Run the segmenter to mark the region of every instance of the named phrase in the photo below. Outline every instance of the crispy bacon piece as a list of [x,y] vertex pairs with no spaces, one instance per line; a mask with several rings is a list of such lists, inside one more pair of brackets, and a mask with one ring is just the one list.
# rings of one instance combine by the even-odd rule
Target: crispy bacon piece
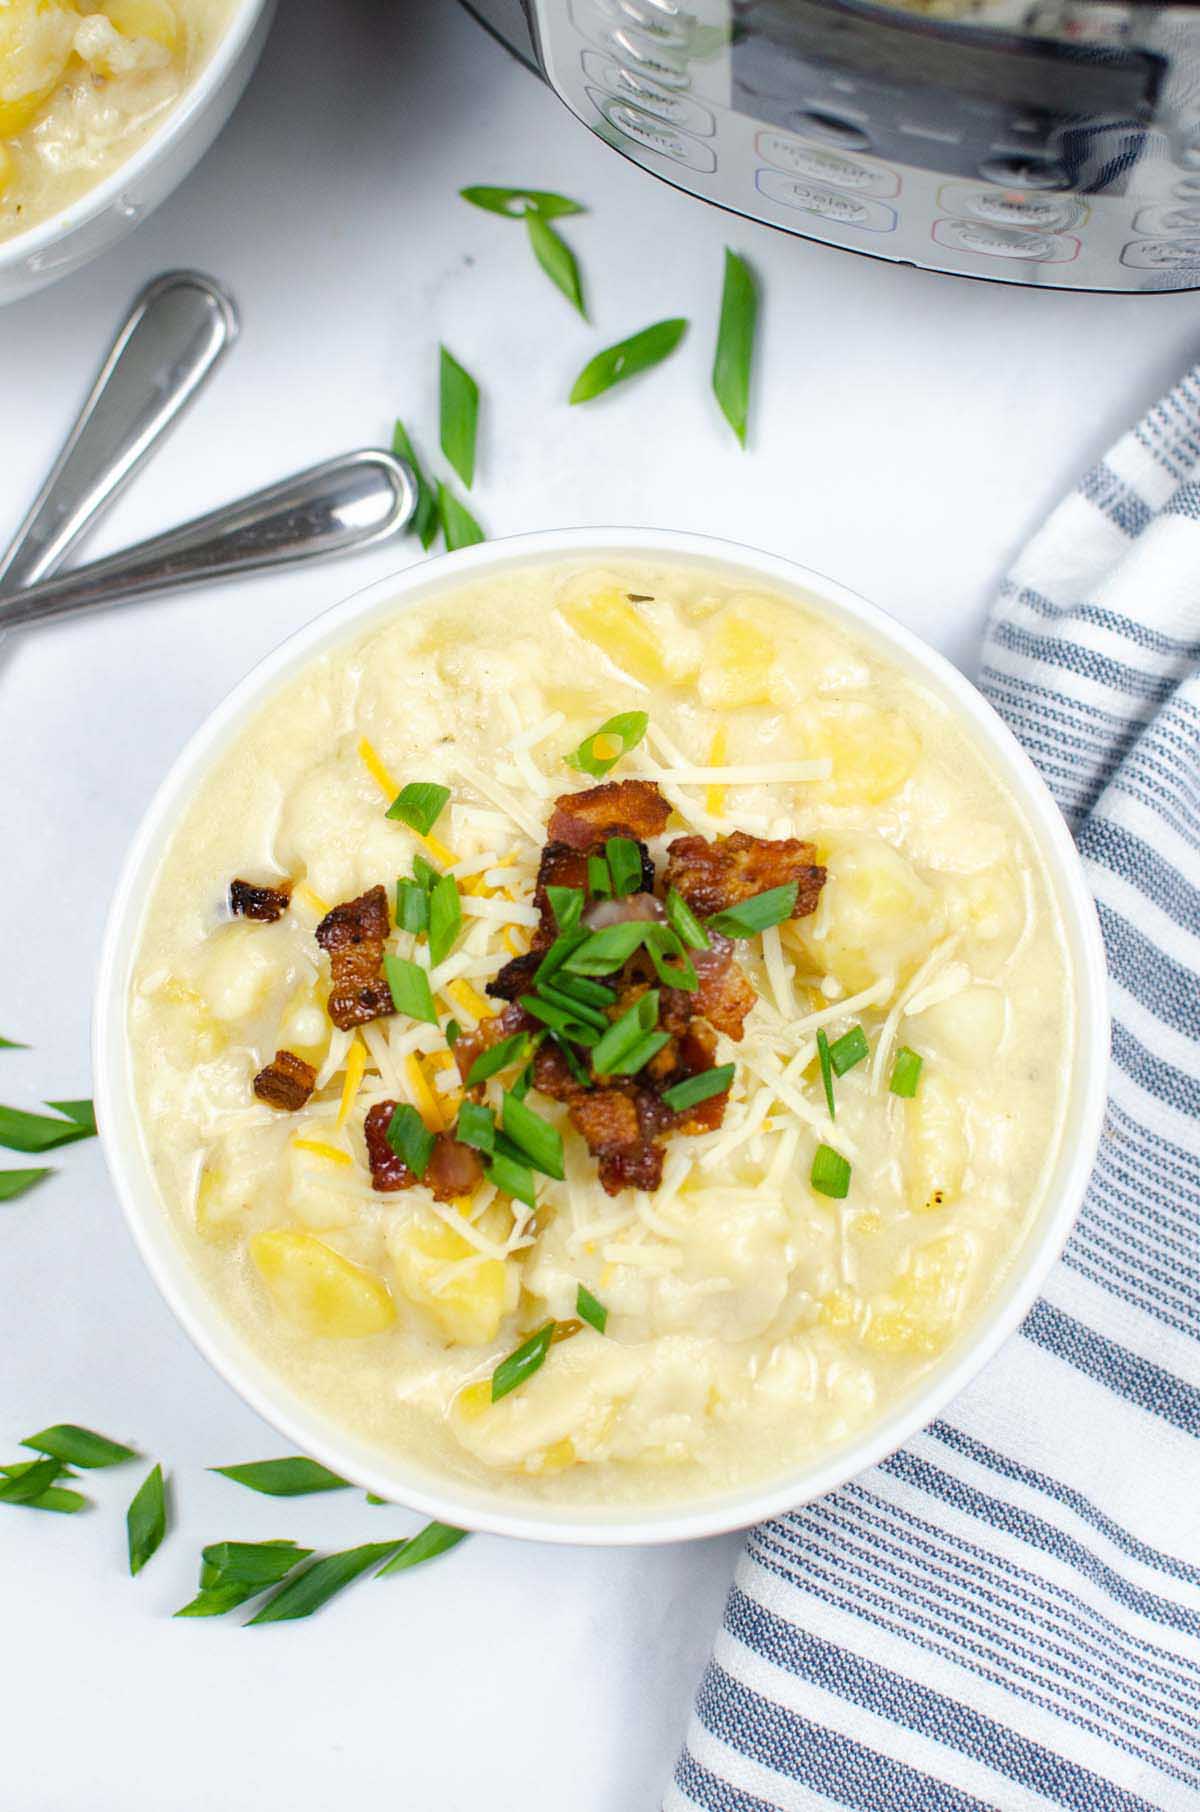
[[591,1153],[597,1157],[600,1180],[607,1194],[614,1195],[626,1186],[652,1192],[661,1184],[664,1150],[655,1140],[674,1117],[653,1091],[639,1087],[629,1091],[613,1087],[579,1092],[569,1108],[569,1119],[584,1138]]
[[316,1080],[316,1071],[311,1065],[288,1050],[278,1050],[274,1059],[255,1076],[252,1087],[256,1097],[275,1109],[294,1112],[305,1106],[313,1091]]
[[462,1034],[454,1047],[454,1055],[464,1083],[476,1059],[485,1051],[519,1031],[535,1029],[536,1023],[517,1000],[509,1002],[499,1014],[481,1020],[475,1032]]
[[654,782],[643,779],[603,783],[595,787],[558,797],[548,828],[549,840],[565,843],[578,850],[589,850],[609,837],[623,836],[640,841],[659,835],[665,828],[671,809]]
[[436,1133],[433,1151],[423,1179],[418,1179],[387,1141],[387,1130],[397,1104],[394,1100],[385,1100],[372,1107],[366,1116],[364,1130],[373,1189],[383,1193],[402,1191],[422,1180],[439,1202],[448,1202],[470,1194],[483,1176],[482,1161],[474,1150],[445,1132]]
[[673,989],[663,990],[660,1002],[660,1020],[662,1028],[678,1036],[697,1018],[707,1020],[711,1026],[738,1042],[742,1040],[744,1021],[756,1001],[756,993],[733,956],[733,942],[719,933],[709,931],[710,949],[688,951],[700,983],[696,992]]
[[488,996],[510,1002],[516,1001],[521,994],[533,992],[535,972],[543,960],[544,951],[533,950],[510,960],[486,986],[485,991]]
[[[589,842],[578,846],[566,841],[549,841],[543,849],[532,903],[540,916],[540,923],[532,942],[533,951],[543,951],[553,942],[558,933],[557,924],[545,890],[550,886],[576,888],[588,892],[588,853],[599,853],[604,837],[611,834],[626,834],[619,830],[600,833]],[[655,879],[654,865],[644,843],[637,838],[642,867],[642,890],[648,895],[653,888]],[[566,795],[567,798],[581,798],[587,795]]]
[[232,914],[263,922],[274,922],[281,918],[288,909],[293,883],[288,879],[277,888],[258,885],[236,877],[230,884],[229,895],[230,910]]
[[328,1003],[329,1017],[341,1029],[348,1029],[393,1013],[395,1008],[388,984],[382,973],[383,948],[390,929],[386,889],[379,884],[352,900],[336,905],[316,927],[316,941],[331,957],[332,987]]
[[573,1101],[576,1096],[588,1093],[576,1079],[560,1047],[551,1040],[545,1040],[535,1054],[532,1082],[533,1088],[557,1101]]
[[737,831],[713,841],[694,835],[674,839],[669,846],[665,880],[667,888],[676,887],[694,913],[703,918],[725,910],[771,888],[797,882],[798,890],[794,918],[806,917],[815,910],[827,871],[815,862],[815,845],[795,839],[763,839]]

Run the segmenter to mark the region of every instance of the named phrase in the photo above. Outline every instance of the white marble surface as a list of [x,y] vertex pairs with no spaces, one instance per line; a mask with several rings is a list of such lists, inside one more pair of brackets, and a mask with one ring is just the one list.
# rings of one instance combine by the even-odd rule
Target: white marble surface
[[[448,0],[287,0],[252,90],[209,158],[163,210],[122,247],[72,280],[0,315],[0,534],[15,524],[53,454],[121,309],[149,274],[184,263],[221,275],[241,301],[245,333],[232,361],[95,539],[103,551],[318,457],[382,437],[399,410],[431,446],[439,337],[479,376],[486,395],[477,512],[493,534],[568,523],[639,523],[708,529],[788,553],[865,591],[970,668],[987,596],[1004,563],[1063,488],[1194,353],[1196,303],[1185,295],[1130,300],[1013,292],[868,263],[723,217],[650,181],[591,138]],[[0,1212],[0,1451],[49,1420],[74,1419],[131,1439],[171,1470],[175,1532],[137,1582],[122,1571],[127,1472],[96,1477],[97,1513],[74,1520],[3,1511],[0,1588],[4,1624],[3,1801],[17,1812],[242,1812],[384,1802],[426,1812],[640,1812],[657,1804],[732,1566],[737,1541],[619,1553],[526,1547],[479,1538],[433,1569],[358,1590],[311,1623],[246,1633],[235,1622],[173,1623],[206,1540],[291,1535],[311,1546],[381,1538],[410,1519],[345,1496],[278,1504],[239,1491],[203,1468],[280,1450],[277,1440],[208,1369],[173,1323],[131,1248],[94,1144],[66,1150],[56,1179]],[[0,654],[0,924],[5,935],[0,1030],[35,1047],[0,1055],[0,1098],[21,1103],[88,1093],[89,994],[106,901],[128,837],[160,774],[195,724],[259,655],[329,602],[417,556],[409,543],[343,563],[32,634]],[[534,268],[520,229],[457,203],[454,191],[472,180],[562,187],[594,210],[567,230],[583,261],[596,328],[584,327]],[[753,258],[766,292],[751,452],[741,455],[722,426],[706,385],[725,242]],[[682,311],[695,327],[672,366],[582,411],[562,403],[573,374],[595,347],[660,316]]]

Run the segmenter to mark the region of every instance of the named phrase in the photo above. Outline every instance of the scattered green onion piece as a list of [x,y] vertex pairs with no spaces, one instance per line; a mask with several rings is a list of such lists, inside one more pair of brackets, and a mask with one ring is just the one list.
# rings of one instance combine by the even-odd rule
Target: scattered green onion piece
[[[632,711],[618,714],[609,719],[583,741],[575,751],[564,758],[567,764],[595,778],[602,778],[627,754],[642,741],[648,728],[649,718],[645,711]],[[622,746],[618,753],[610,756],[596,754],[595,745],[600,738],[609,738],[620,741]]]
[[429,924],[429,894],[419,881],[400,878],[396,884],[396,922],[400,930],[416,935],[426,932]]
[[608,1310],[581,1282],[577,1288],[576,1313],[579,1318],[589,1324],[599,1333],[603,1335],[606,1330]]
[[721,409],[742,446],[746,444],[750,381],[758,303],[755,281],[748,266],[741,257],[726,248],[721,311],[712,377],[712,387]]
[[287,1457],[214,1468],[212,1470],[248,1489],[273,1497],[303,1496],[333,1490],[349,1489],[351,1483],[308,1456],[287,1456]]
[[481,1152],[490,1153],[494,1150],[495,1134],[494,1115],[490,1107],[470,1102],[464,1102],[459,1111],[456,1128],[456,1135],[459,1141]]
[[484,532],[474,517],[443,482],[438,484],[438,508],[444,532],[447,550],[451,551],[482,543],[487,539]]
[[45,1178],[54,1172],[48,1168],[23,1168],[8,1170],[0,1170],[0,1201],[14,1200],[34,1187]]
[[462,1027],[456,1018],[450,1018],[445,1028],[445,1036],[449,1048],[452,1052],[462,1034]]
[[539,995],[522,995],[519,1000],[528,1013],[550,1029],[572,1042],[589,1048],[596,1044],[600,1035],[598,1029],[578,1012],[574,1006],[569,1010]]
[[660,363],[675,350],[689,325],[685,318],[671,318],[656,323],[604,349],[590,360],[576,379],[569,396],[570,404],[585,402],[606,391],[616,384]]
[[560,194],[533,189],[496,187],[483,185],[473,185],[458,191],[461,197],[476,207],[514,219],[527,218],[532,214],[547,219],[586,212],[583,205]]
[[587,977],[573,975],[564,971],[556,973],[553,985],[555,994],[565,996],[569,999],[598,1007],[612,1006],[617,996],[614,990]]
[[446,958],[458,937],[462,922],[462,911],[458,885],[453,876],[446,874],[436,882],[429,895],[429,922],[428,945],[431,964],[436,967]]
[[87,1136],[94,1136],[98,1132],[93,1101],[89,1098],[64,1101],[48,1101],[47,1105],[75,1122]]
[[418,964],[387,952],[383,958],[383,968],[396,1010],[424,1023],[437,1025],[438,1020],[430,988],[428,972]]
[[320,1558],[292,1575],[267,1601],[261,1610],[248,1621],[247,1627],[280,1621],[293,1620],[311,1615],[363,1573],[394,1554],[401,1544],[394,1542],[369,1544]]
[[31,1504],[47,1491],[64,1472],[64,1464],[53,1457],[5,1468],[5,1475],[0,1482],[0,1503],[15,1505]]
[[301,1548],[291,1541],[267,1541],[258,1543],[222,1542],[203,1549],[199,1592],[191,1601],[173,1614],[177,1617],[203,1617],[223,1615],[280,1582],[299,1564],[310,1557],[314,1550]]
[[532,1167],[555,1180],[563,1180],[565,1175],[562,1137],[558,1130],[508,1090],[503,1096],[501,1118],[503,1130],[522,1152]]
[[596,899],[604,899],[611,898],[613,894],[613,882],[607,861],[604,857],[589,855],[587,861],[588,892]]
[[735,1065],[730,1063],[712,1068],[685,1079],[663,1092],[662,1099],[673,1111],[681,1112],[729,1089],[734,1077]]
[[156,1464],[148,1474],[130,1504],[126,1516],[129,1566],[131,1575],[136,1576],[160,1546],[166,1532],[166,1515],[165,1492],[161,1466]]
[[428,550],[436,537],[439,524],[436,496],[419,461],[413,444],[402,422],[397,419],[393,425],[392,452],[410,467],[417,489],[417,503],[410,525],[410,531],[417,534],[424,549]]
[[23,1439],[22,1445],[71,1465],[87,1469],[105,1468],[138,1457],[135,1450],[77,1425],[62,1424],[49,1427],[32,1436]]
[[428,1524],[414,1536],[404,1542],[394,1556],[381,1567],[375,1577],[382,1577],[399,1571],[406,1570],[435,1558],[451,1549],[467,1538],[470,1532],[434,1521]]
[[591,934],[586,928],[578,925],[563,931],[546,952],[534,975],[534,983],[539,986],[552,976],[556,974],[571,954],[585,943]]
[[[660,924],[649,924],[645,927],[644,942],[658,976],[665,986],[689,992],[696,992],[699,987],[699,980],[693,964],[687,955],[681,940],[672,927]],[[667,957],[678,959],[668,963]]]
[[553,227],[534,210],[526,213],[526,225],[530,243],[540,267],[586,321],[587,317],[578,262],[572,250]]
[[566,959],[563,965],[569,972],[591,976],[608,975],[621,968],[626,960],[642,945],[647,926],[645,921],[635,921],[608,926],[591,933]]
[[851,1165],[841,1154],[824,1144],[819,1144],[816,1150],[810,1175],[811,1186],[819,1193],[832,1199],[844,1199],[848,1193],[851,1174]]
[[869,1056],[869,1046],[861,1026],[855,1025],[829,1046],[830,1060],[834,1072],[839,1078]]
[[667,921],[685,946],[695,949],[711,948],[710,941],[703,927],[677,889],[671,887],[668,892],[665,904]]
[[[585,1023],[590,1024],[599,1032],[606,1031],[609,1022],[606,1014],[599,1005],[583,1000],[571,992],[560,989],[554,981],[541,984],[538,997],[553,1004]],[[568,981],[574,978],[567,977]]]
[[394,1110],[386,1130],[386,1139],[391,1148],[418,1179],[423,1178],[434,1149],[435,1137],[426,1127],[415,1107],[407,1103],[399,1103]]
[[493,1372],[491,1384],[491,1401],[495,1403],[523,1383],[541,1367],[551,1344],[556,1324],[552,1319],[499,1364]]
[[484,1166],[486,1178],[501,1192],[532,1207],[536,1207],[536,1187],[533,1172],[529,1165],[513,1158],[506,1152],[497,1149]]
[[440,872],[427,859],[420,855],[415,855],[413,861],[413,873],[416,880],[423,888],[428,893],[440,877]]
[[0,1105],[0,1146],[25,1153],[42,1153],[94,1135],[94,1121],[88,1126],[75,1117],[53,1118]]
[[582,1088],[589,1089],[595,1085],[591,1077],[568,1042],[564,1039],[552,1033],[551,1039],[564,1058],[575,1082]]
[[443,344],[439,350],[439,413],[440,441],[443,453],[469,490],[474,480],[479,400],[478,384]]
[[406,784],[389,807],[386,814],[389,819],[402,821],[422,836],[428,836],[450,797],[450,789],[438,783],[412,782]]
[[592,1052],[592,1066],[598,1076],[616,1072],[617,1065],[653,1030],[657,1022],[660,996],[656,990],[650,990],[619,1018],[611,1024]]
[[[77,1491],[62,1488],[56,1483],[51,1483],[38,1491],[34,1497],[17,1499],[27,1508],[61,1514],[73,1514],[89,1506],[90,1500]],[[17,1480],[33,1472],[35,1467],[43,1467],[48,1463],[42,1460],[0,1465],[0,1475],[7,1480]],[[56,1477],[75,1477],[68,1467],[59,1465]],[[42,1472],[38,1476],[41,1481],[52,1475]]]
[[670,1040],[670,1034],[663,1032],[655,1032],[645,1036],[629,1051],[610,1067],[609,1074],[623,1076],[638,1074]]
[[531,1062],[520,1072],[512,1084],[509,1092],[516,1101],[524,1101],[532,1084],[533,1074],[533,1066]]
[[0,1048],[5,1049],[27,1049],[31,1047],[20,1042],[0,1037]]
[[785,885],[767,890],[709,918],[707,922],[708,927],[732,938],[746,938],[757,934],[791,917],[796,904],[798,883],[792,882]]
[[548,885],[545,890],[559,932],[563,933],[574,929],[580,921],[584,907],[584,891],[580,888]]
[[611,876],[613,894],[618,900],[641,890],[643,878],[642,858],[640,848],[636,842],[626,837],[608,838],[605,848],[609,872]]
[[892,1094],[902,1098],[912,1098],[916,1093],[923,1065],[923,1058],[909,1047],[903,1046],[897,1053],[889,1087]]
[[831,1119],[836,1118],[836,1109],[833,1082],[833,1070],[829,1042],[823,1027],[817,1031],[817,1046],[821,1077],[828,1109]]
[[475,1087],[504,1069],[527,1059],[529,1051],[529,1034],[523,1031],[514,1034],[481,1053],[473,1062],[467,1077],[467,1087]]

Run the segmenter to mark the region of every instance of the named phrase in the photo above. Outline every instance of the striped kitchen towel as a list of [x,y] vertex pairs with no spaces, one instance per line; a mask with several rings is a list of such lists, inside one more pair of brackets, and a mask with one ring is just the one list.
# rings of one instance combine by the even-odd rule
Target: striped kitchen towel
[[821,1501],[755,1530],[747,1541],[665,1808],[745,1812],[845,1807],[874,1812],[1015,1812],[1058,1806],[1088,1812],[1200,1809],[1200,366],[1196,367],[1056,509],[1003,586],[986,635],[981,685],[1040,768],[1074,831],[1098,904],[1110,969],[1114,1041],[1106,1131],[1086,1201],[1063,1257],[1023,1327],[945,1415],[892,1458]]

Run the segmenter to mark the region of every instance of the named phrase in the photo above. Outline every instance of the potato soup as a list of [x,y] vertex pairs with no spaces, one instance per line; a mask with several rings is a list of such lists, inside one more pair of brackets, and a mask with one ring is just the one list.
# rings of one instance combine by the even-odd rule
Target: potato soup
[[1036,1216],[1061,1133],[1073,1033],[1068,968],[1058,911],[1028,827],[961,720],[872,646],[829,626],[817,603],[744,590],[712,568],[639,562],[604,570],[538,564],[379,619],[282,687],[226,751],[182,814],[144,910],[129,1016],[134,1082],[145,1145],[165,1208],[210,1289],[246,1339],[308,1399],[368,1440],[438,1476],[527,1500],[588,1505],[696,1500],[809,1463],[878,1421],[978,1321]]

